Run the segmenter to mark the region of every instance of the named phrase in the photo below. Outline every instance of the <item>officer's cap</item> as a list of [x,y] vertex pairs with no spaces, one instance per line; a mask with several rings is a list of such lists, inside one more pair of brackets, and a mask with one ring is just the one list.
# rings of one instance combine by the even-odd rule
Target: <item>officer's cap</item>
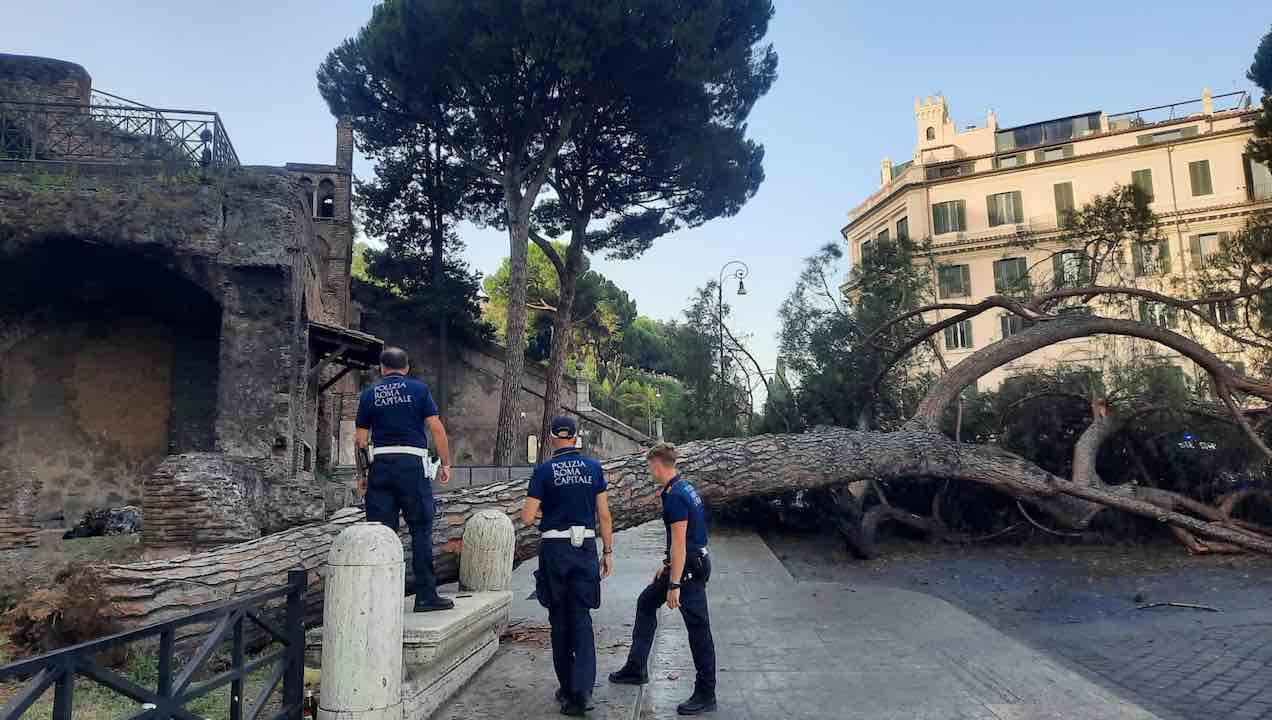
[[572,439],[576,437],[577,433],[577,425],[574,419],[566,416],[558,416],[551,421],[550,430],[552,436],[561,439]]

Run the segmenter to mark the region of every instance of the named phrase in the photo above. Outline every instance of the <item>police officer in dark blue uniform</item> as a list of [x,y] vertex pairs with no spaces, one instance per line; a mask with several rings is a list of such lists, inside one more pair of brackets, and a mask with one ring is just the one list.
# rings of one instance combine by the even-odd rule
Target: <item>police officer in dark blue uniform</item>
[[679,715],[697,715],[716,710],[716,657],[710,626],[706,588],[711,572],[703,502],[693,487],[676,471],[677,451],[671,443],[658,443],[647,454],[651,474],[661,487],[660,495],[666,532],[666,556],[653,581],[639,596],[631,649],[625,666],[608,676],[611,682],[621,684],[644,684],[648,682],[648,659],[657,626],[657,611],[665,602],[670,609],[680,609],[688,632],[690,648],[696,671],[695,689],[691,697],[676,707]]
[[[570,417],[556,417],[549,426],[552,457],[534,469],[521,515],[524,523],[531,526],[541,511],[539,567],[535,574],[537,599],[549,612],[553,661],[560,687],[556,695],[564,715],[583,716],[589,708],[596,675],[596,650],[590,611],[600,607],[600,581],[612,572],[613,532],[605,477],[599,462],[582,454],[576,447],[577,425]],[[596,538],[598,531],[602,540],[602,556],[598,564]]]
[[445,610],[454,607],[454,601],[438,595],[433,569],[432,536],[434,508],[431,480],[425,469],[431,462],[427,448],[428,434],[434,439],[441,464],[437,478],[443,486],[449,482],[450,467],[448,439],[435,402],[424,382],[408,377],[410,359],[402,348],[386,347],[380,356],[381,378],[361,394],[356,419],[356,436],[359,490],[365,493],[367,521],[379,522],[396,531],[399,525],[399,513],[405,515],[412,539],[412,557],[415,582],[414,612]]

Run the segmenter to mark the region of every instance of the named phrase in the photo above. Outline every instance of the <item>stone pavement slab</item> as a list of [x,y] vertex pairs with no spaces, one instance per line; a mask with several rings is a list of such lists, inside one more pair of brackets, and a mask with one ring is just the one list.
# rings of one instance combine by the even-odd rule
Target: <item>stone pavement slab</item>
[[[534,588],[533,572],[538,562],[531,559],[514,569],[511,625],[516,632],[526,633],[540,627],[542,642],[503,642],[493,660],[432,716],[438,720],[466,720],[470,718],[514,718],[518,720],[547,720],[561,717],[553,695],[557,687],[547,635],[547,612],[532,596]],[[614,574],[603,582],[601,608],[593,612],[593,622],[598,648],[598,684],[594,692],[595,709],[587,715],[594,720],[629,720],[635,716],[641,692],[637,687],[610,685],[605,679],[608,673],[618,669],[626,659],[637,598],[660,565],[663,554],[664,532],[660,522],[647,524],[616,534]]]
[[[710,596],[719,667],[719,718],[737,719],[856,718],[875,720],[1052,720],[1152,720],[1156,717],[938,598],[901,589],[822,583],[797,583],[756,534],[718,530],[712,537],[713,569]],[[676,705],[692,692],[693,667],[680,614],[664,613],[641,717],[674,718]]]

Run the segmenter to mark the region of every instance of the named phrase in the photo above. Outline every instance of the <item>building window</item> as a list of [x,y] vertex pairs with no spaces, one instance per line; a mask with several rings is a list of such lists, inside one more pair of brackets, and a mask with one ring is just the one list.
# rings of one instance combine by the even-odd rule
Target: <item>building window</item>
[[1198,135],[1198,129],[1196,125],[1183,128],[1179,128],[1148,134],[1138,136],[1137,143],[1143,145],[1171,142]]
[[934,127],[930,126],[926,130],[925,136],[927,140],[931,141],[936,139],[936,132]]
[[1029,287],[1027,266],[1025,258],[1009,258],[995,261],[993,265],[995,285],[995,292],[1004,294],[1027,292]]
[[938,267],[938,292],[940,298],[966,297],[971,295],[970,282],[970,271],[968,265],[948,265]]
[[1006,338],[1018,333],[1033,325],[1033,323],[1018,315],[1010,313],[1000,315],[1000,329],[1002,338]]
[[1272,200],[1272,166],[1257,161],[1251,157],[1245,157],[1245,167],[1248,193],[1250,201]]
[[1192,267],[1197,268],[1213,267],[1220,262],[1227,249],[1230,235],[1226,232],[1219,232],[1191,236],[1190,243]]
[[1213,193],[1211,174],[1208,160],[1189,162],[1189,172],[1192,195],[1197,196],[1209,195]]
[[898,242],[902,242],[908,239],[908,218],[901,218],[896,223],[896,234]]
[[1238,314],[1235,302],[1231,300],[1219,300],[1205,305],[1205,311],[1212,322],[1222,325],[1230,325],[1238,322]]
[[308,177],[303,177],[300,181],[302,192],[306,205],[310,210],[312,215],[316,216],[316,197],[314,193],[314,187],[312,179]]
[[1016,167],[1024,165],[1025,161],[1023,153],[1013,155],[1003,156],[995,158],[995,166],[1000,169]]
[[1150,301],[1140,301],[1139,306],[1140,322],[1163,328],[1174,328],[1177,324],[1177,313],[1174,307],[1163,303]]
[[1133,171],[1131,181],[1132,186],[1139,190],[1143,195],[1146,202],[1152,202],[1154,198],[1152,175],[1151,169],[1142,169]]
[[1069,227],[1073,222],[1073,216],[1075,209],[1074,193],[1072,182],[1066,182],[1053,185],[1057,222],[1057,226],[1061,228]]
[[989,222],[990,226],[997,226],[1007,224],[1024,223],[1021,194],[1019,191],[989,195],[987,199]]
[[874,241],[870,240],[863,240],[860,245],[860,260],[863,261],[873,252]]
[[1054,283],[1056,287],[1078,287],[1088,285],[1090,273],[1088,265],[1084,256],[1080,251],[1063,251],[1052,256]]
[[965,230],[965,200],[955,200],[933,204],[932,209],[934,230],[935,234],[940,234]]
[[1084,137],[1100,132],[1100,112],[1090,114],[1060,119],[999,131],[995,136],[996,150],[1000,152],[1038,145],[1060,143],[1070,140]]
[[1074,156],[1074,146],[1070,144],[1062,146],[1037,150],[1035,153],[1035,160],[1039,162],[1058,160]]
[[323,179],[318,185],[316,209],[318,218],[335,218],[335,187],[333,182],[329,179]]
[[881,244],[888,243],[890,239],[889,234],[889,228],[883,228],[877,233],[876,240]]
[[945,348],[948,350],[969,349],[973,347],[971,319],[960,321],[960,322],[944,329],[944,336]]
[[1148,276],[1165,275],[1170,272],[1170,257],[1168,240],[1159,240],[1132,244],[1132,262],[1135,276]]

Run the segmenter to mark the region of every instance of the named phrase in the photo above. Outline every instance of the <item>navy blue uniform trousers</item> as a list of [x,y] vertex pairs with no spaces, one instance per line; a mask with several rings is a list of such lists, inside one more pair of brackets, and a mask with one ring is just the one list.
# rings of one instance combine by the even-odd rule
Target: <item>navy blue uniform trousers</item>
[[574,548],[568,539],[545,539],[540,541],[539,568],[536,572],[536,595],[542,605],[549,610],[553,664],[561,689],[590,697],[596,678],[597,668],[595,642],[590,611],[600,606],[600,568],[594,539],[587,539],[581,548]]
[[426,599],[437,596],[432,553],[432,533],[434,517],[434,503],[431,483],[424,475],[423,459],[416,456],[403,454],[390,454],[377,457],[371,465],[368,474],[366,501],[366,516],[368,521],[378,522],[396,531],[399,526],[399,515],[405,516],[412,540],[412,567],[417,598]]
[[[706,589],[711,570],[709,557],[701,556],[701,565],[692,578],[683,580],[680,595],[680,610],[686,626],[690,648],[696,671],[695,690],[714,694],[716,685],[716,660],[714,644],[711,632]],[[659,609],[666,601],[669,583],[668,574],[665,570],[658,579],[644,589],[638,599],[632,645],[627,665],[645,672],[658,623],[657,614]]]

